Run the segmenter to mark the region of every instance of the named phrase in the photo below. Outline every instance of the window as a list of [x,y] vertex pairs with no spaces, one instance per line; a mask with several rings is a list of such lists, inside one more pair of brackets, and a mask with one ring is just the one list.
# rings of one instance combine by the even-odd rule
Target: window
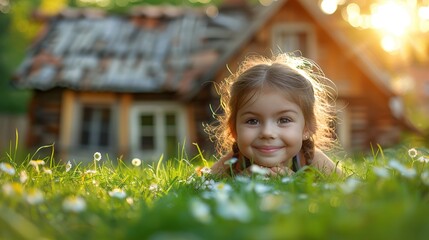
[[146,151],[154,150],[155,148],[155,116],[151,114],[143,114],[139,117],[140,122],[139,127],[140,127],[139,136],[139,149]]
[[286,23],[282,24],[274,25],[272,32],[272,48],[275,53],[284,52],[292,52],[299,56],[303,56],[308,58],[315,59],[316,55],[315,48],[316,50],[315,43],[316,45],[314,31],[310,25],[305,23]]
[[157,160],[163,153],[165,160],[177,156],[178,145],[184,143],[186,131],[185,126],[186,125],[184,109],[180,104],[161,102],[159,103],[154,103],[140,104],[133,107],[131,115],[130,134],[132,147],[131,151],[133,155],[143,158],[147,158],[151,160]]
[[111,129],[111,111],[109,107],[95,106],[82,106],[81,123],[79,142],[79,146],[94,148],[101,147],[108,147],[110,143]]
[[177,154],[177,150],[179,141],[178,130],[177,120],[176,119],[177,117],[175,113],[166,113],[164,117],[165,117],[166,131],[165,139],[166,147],[166,152],[170,154]]

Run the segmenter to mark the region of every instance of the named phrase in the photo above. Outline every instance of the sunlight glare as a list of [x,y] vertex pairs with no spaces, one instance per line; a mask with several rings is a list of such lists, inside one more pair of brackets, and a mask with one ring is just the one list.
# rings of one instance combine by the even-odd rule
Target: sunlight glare
[[322,0],[320,4],[321,10],[325,13],[330,15],[331,14],[335,13],[336,9],[337,11],[337,7],[338,1],[336,0]]
[[389,35],[385,35],[381,40],[381,45],[384,51],[391,53],[396,51],[399,50],[400,46],[399,38],[398,40],[396,37]]
[[362,20],[360,14],[360,6],[355,3],[349,3],[346,8],[343,8],[342,12],[342,16],[345,21],[349,22],[351,26],[355,27],[359,27],[361,23]]
[[423,20],[429,20],[429,6],[424,6],[426,7],[420,7],[418,11],[419,15],[419,17]]
[[371,5],[373,12],[371,19],[371,23],[374,28],[399,36],[404,35],[410,27],[412,23],[412,17],[406,6],[402,4],[395,2],[388,2],[383,4],[375,4]]

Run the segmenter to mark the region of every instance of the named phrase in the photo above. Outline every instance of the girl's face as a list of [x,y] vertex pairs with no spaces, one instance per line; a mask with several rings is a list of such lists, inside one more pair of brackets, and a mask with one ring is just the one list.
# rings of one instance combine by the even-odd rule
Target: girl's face
[[305,128],[305,120],[302,111],[298,105],[290,101],[286,95],[278,90],[270,88],[265,88],[259,93],[252,97],[248,103],[238,109],[237,113],[236,128],[236,141],[241,153],[246,157],[258,165],[266,167],[271,167],[288,164],[290,159],[299,153],[302,146],[303,139],[308,133]]

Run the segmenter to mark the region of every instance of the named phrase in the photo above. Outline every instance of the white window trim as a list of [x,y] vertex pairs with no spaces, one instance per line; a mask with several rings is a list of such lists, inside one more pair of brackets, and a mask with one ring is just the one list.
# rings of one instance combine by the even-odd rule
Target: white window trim
[[[94,152],[102,152],[103,155],[107,154],[110,156],[115,156],[117,149],[117,120],[118,106],[117,104],[104,101],[100,100],[101,101],[94,100],[90,101],[82,100],[78,100],[73,105],[73,122],[71,128],[73,129],[71,132],[72,146],[72,150],[76,149],[80,151],[73,151],[69,153],[70,158],[80,161],[92,161],[91,157],[93,156]],[[80,140],[82,128],[82,124],[83,108],[86,106],[99,106],[104,107],[106,106],[110,108],[109,145],[106,147],[99,148],[94,146],[83,147],[80,143]]]
[[[138,157],[147,160],[158,160],[163,153],[165,158],[166,144],[164,138],[166,134],[166,126],[164,117],[166,113],[170,113],[172,112],[176,113],[177,119],[177,135],[179,142],[185,143],[187,130],[186,111],[185,107],[178,103],[162,101],[157,101],[153,102],[142,102],[134,104],[131,108],[129,129],[131,149],[131,157]],[[155,151],[145,151],[139,150],[139,135],[140,131],[139,127],[139,116],[143,113],[147,113],[154,114],[155,118]]]
[[271,45],[274,52],[276,53],[279,51],[283,51],[283,49],[279,49],[279,47],[277,43],[277,37],[280,33],[285,32],[295,33],[302,32],[306,33],[308,37],[306,43],[308,51],[308,56],[304,56],[306,57],[316,61],[317,57],[317,46],[315,30],[311,24],[301,22],[303,23],[279,23],[273,26],[272,31],[272,38],[271,36],[272,41]]
[[336,125],[338,138],[343,148],[347,150],[351,149],[351,121],[349,112],[347,107],[347,103],[345,101],[341,100],[337,100],[336,105],[337,121]]

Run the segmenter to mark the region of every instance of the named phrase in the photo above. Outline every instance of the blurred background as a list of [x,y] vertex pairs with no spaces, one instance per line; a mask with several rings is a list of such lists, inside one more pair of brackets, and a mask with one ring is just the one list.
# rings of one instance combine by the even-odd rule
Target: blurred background
[[[279,1],[269,0],[249,1],[231,0],[227,1],[195,0],[155,0],[149,1],[133,0],[0,0],[0,93],[1,97],[0,106],[0,149],[8,149],[15,136],[15,129],[19,130],[20,138],[26,138],[28,127],[28,113],[33,91],[26,88],[17,88],[11,84],[12,78],[30,50],[43,34],[43,30],[48,18],[55,16],[67,9],[100,9],[115,15],[127,14],[133,8],[138,6],[161,5],[195,7],[205,9],[207,14],[216,15],[219,7],[227,2],[231,5],[243,4],[262,7],[285,2],[294,8],[294,2],[298,2],[307,9],[315,20],[328,32],[332,29],[334,38],[339,42],[346,41],[351,48],[350,55],[360,55],[361,61],[368,59],[366,68],[370,71],[376,71],[371,62],[376,62],[377,70],[388,76],[384,82],[397,98],[392,97],[389,101],[391,111],[406,117],[405,125],[417,131],[424,144],[427,144],[429,107],[429,0],[358,0],[301,0]],[[339,70],[335,68],[323,68],[329,77],[330,72]],[[339,31],[352,41],[344,40],[342,36],[335,35]],[[353,141],[349,140],[344,143],[353,145]],[[289,42],[300,41],[297,37]],[[325,22],[318,22],[322,18]],[[330,66],[325,63],[321,65]],[[304,50],[290,48],[294,50]]]

